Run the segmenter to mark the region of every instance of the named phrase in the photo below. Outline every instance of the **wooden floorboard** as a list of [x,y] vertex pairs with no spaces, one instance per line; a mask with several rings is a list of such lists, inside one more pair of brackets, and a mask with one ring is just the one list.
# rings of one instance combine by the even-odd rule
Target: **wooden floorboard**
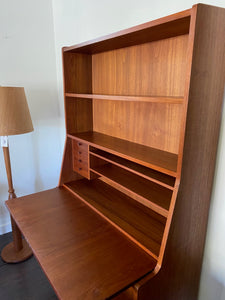
[[[17,264],[7,264],[3,262],[0,257],[0,299],[3,300],[56,300],[58,299],[45,275],[42,270],[34,256],[33,257],[24,262]],[[6,244],[12,241],[12,236],[11,232],[0,236],[0,252]]]

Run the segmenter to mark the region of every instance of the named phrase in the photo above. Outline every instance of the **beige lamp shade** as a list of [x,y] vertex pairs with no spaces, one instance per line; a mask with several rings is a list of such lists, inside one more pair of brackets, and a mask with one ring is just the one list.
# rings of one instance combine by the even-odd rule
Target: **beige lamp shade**
[[21,134],[30,132],[34,130],[25,94],[24,87],[0,87],[0,136],[4,136]]

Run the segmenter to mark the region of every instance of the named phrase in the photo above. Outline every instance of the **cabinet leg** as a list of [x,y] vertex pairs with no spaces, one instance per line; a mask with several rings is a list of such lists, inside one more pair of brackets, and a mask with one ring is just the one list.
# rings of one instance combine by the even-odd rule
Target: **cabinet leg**
[[1,256],[3,260],[7,263],[18,263],[23,261],[31,257],[33,253],[26,240],[22,239],[22,235],[18,227],[12,217],[11,218],[12,230],[13,238],[13,242],[12,242],[4,247],[1,253]]

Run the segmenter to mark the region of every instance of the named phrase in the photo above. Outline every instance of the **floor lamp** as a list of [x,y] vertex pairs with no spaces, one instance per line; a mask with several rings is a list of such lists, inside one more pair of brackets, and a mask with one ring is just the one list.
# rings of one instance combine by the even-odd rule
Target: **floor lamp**
[[[0,127],[1,145],[3,149],[6,170],[8,182],[9,190],[9,199],[16,198],[13,186],[8,141],[8,136],[27,133],[33,131],[33,127],[31,118],[25,94],[23,87],[0,87]],[[5,246],[1,252],[1,256],[4,261],[8,263],[17,263],[25,260],[32,255],[32,251],[27,243],[22,237],[20,230],[11,216],[12,229],[13,237],[13,242]]]

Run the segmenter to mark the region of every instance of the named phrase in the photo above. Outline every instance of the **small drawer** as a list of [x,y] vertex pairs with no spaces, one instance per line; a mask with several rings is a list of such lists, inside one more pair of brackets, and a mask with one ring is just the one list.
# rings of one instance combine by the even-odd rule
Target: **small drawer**
[[83,176],[87,178],[89,178],[88,165],[88,163],[81,160],[82,161],[78,160],[77,161],[74,157],[73,162],[73,170]]
[[88,144],[82,141],[77,140],[73,140],[72,143],[73,147],[73,151],[74,153],[78,152],[76,153],[82,152],[80,153],[84,152],[88,152]]
[[73,151],[73,155],[74,159],[81,162],[81,161],[87,163],[88,163],[88,152],[80,150],[76,151]]
[[72,145],[73,166],[73,170],[83,176],[89,179],[88,157],[88,144],[85,143],[81,141],[75,140],[73,140]]

